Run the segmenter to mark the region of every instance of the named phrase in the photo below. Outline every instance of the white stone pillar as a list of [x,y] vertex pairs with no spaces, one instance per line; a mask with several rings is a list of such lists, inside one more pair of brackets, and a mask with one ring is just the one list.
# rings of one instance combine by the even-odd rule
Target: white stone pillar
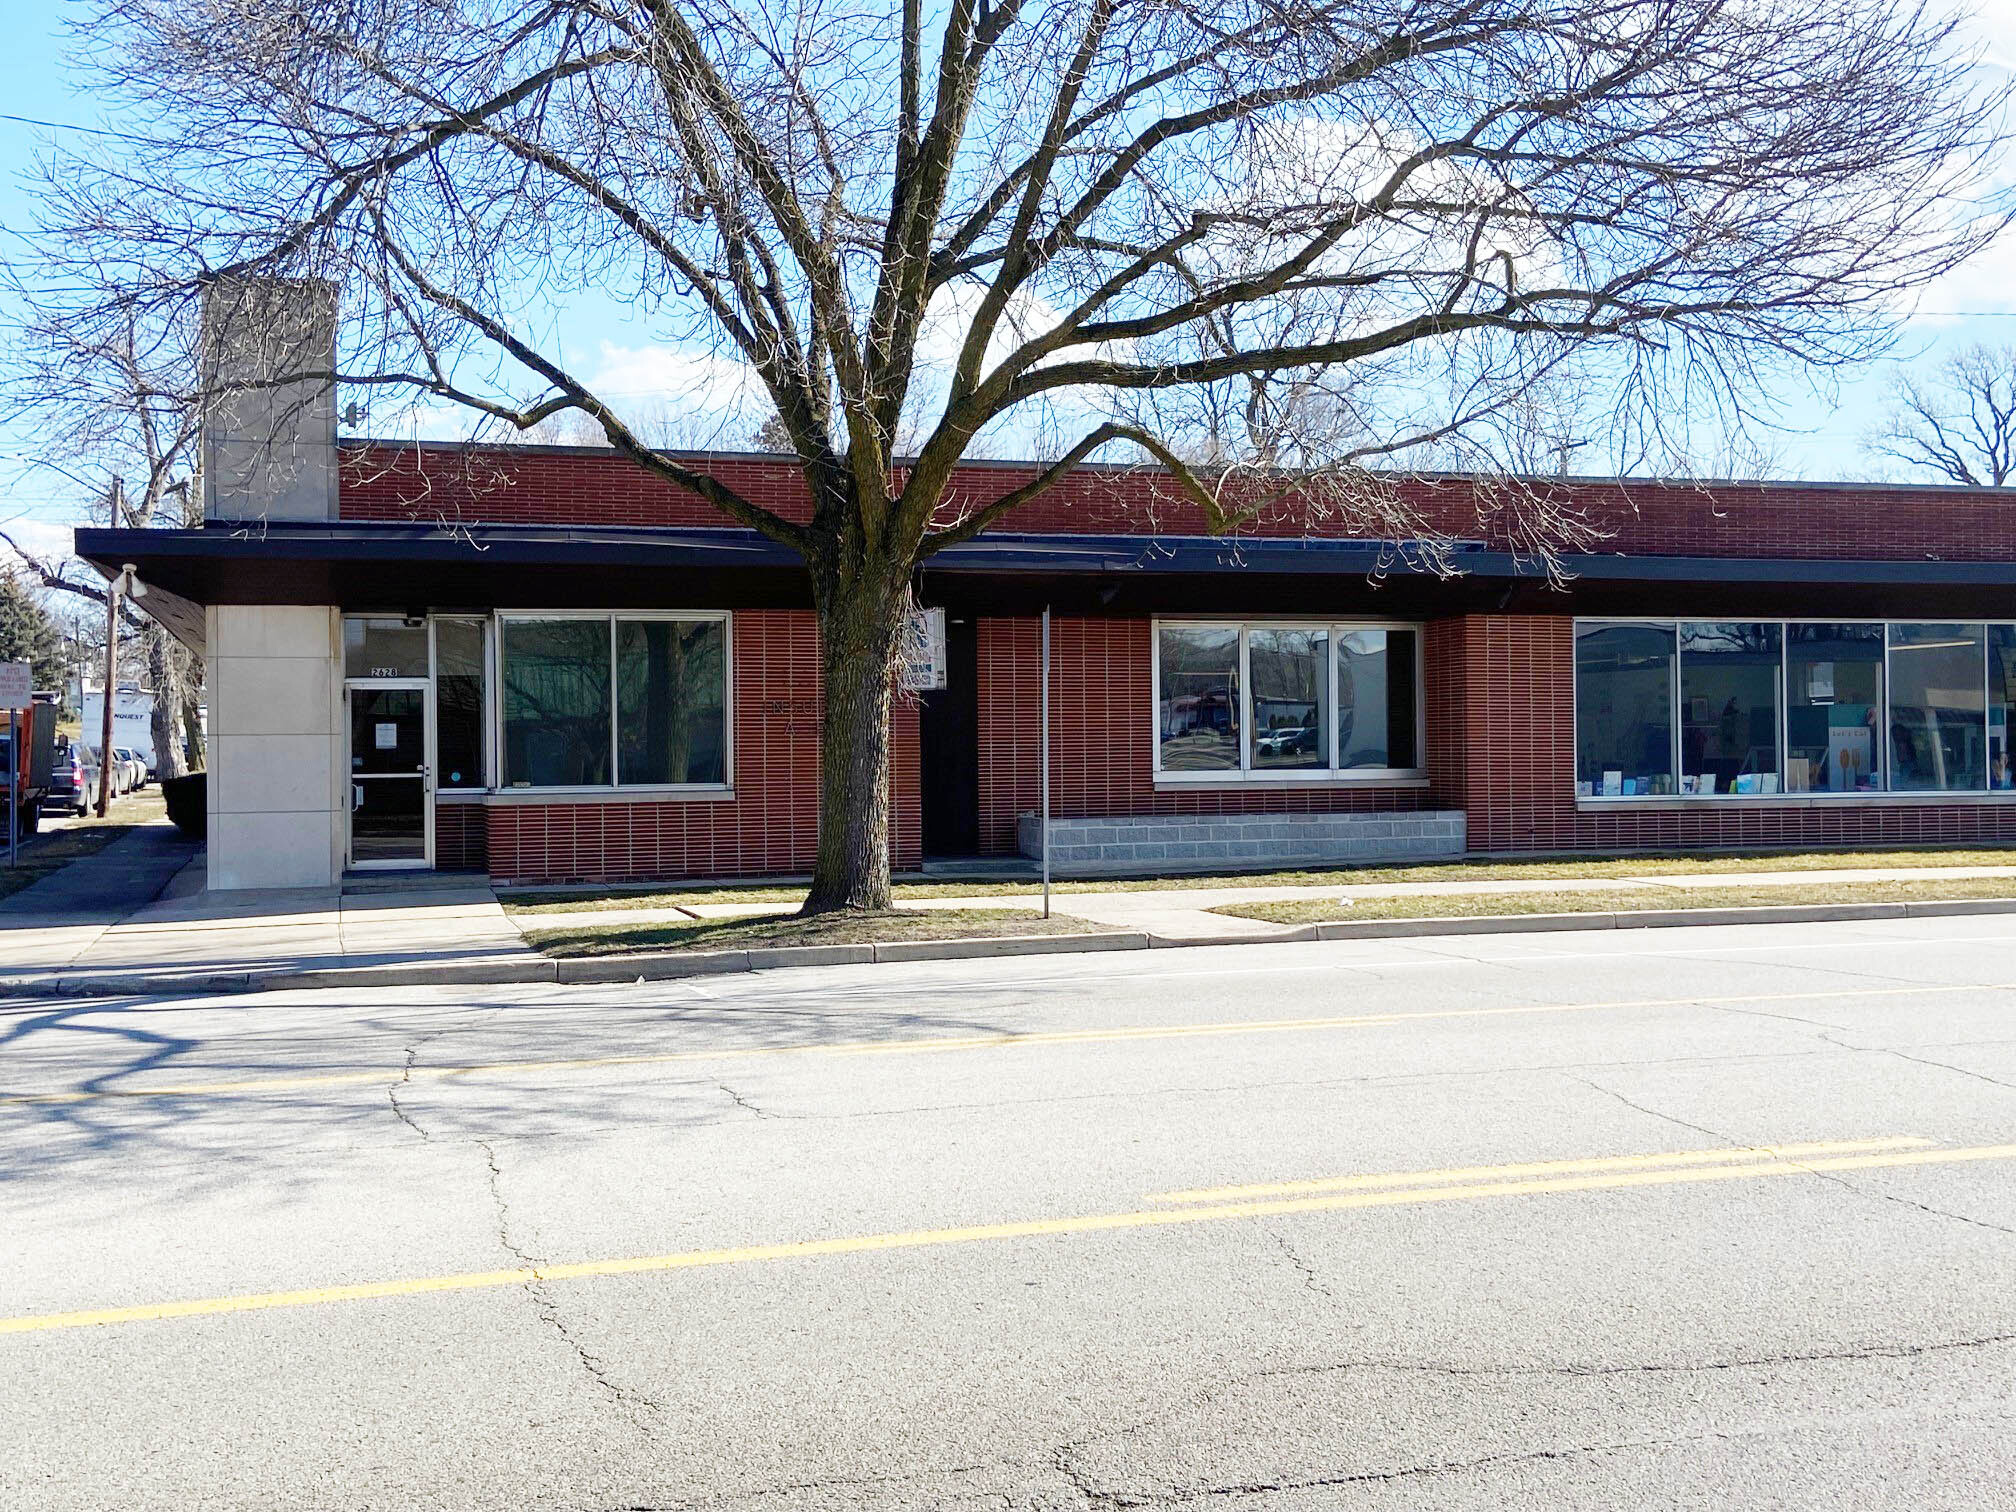
[[344,842],[342,743],[341,620],[334,607],[217,605],[207,609],[208,785],[208,884],[211,889],[332,887],[340,882]]

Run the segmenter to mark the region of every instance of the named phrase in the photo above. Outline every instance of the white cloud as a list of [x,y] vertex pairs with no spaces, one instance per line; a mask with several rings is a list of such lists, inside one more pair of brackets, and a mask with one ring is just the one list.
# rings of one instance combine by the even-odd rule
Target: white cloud
[[623,409],[635,401],[658,401],[710,413],[744,410],[751,402],[768,402],[761,380],[751,365],[726,355],[674,345],[628,347],[605,341],[600,346],[598,365],[585,381],[594,392]]

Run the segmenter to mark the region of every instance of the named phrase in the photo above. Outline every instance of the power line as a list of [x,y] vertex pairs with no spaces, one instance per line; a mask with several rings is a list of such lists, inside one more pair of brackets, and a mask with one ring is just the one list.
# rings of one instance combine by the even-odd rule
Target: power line
[[148,145],[159,145],[159,140],[126,132],[46,120],[5,113],[0,113],[0,120],[50,129],[125,140]]

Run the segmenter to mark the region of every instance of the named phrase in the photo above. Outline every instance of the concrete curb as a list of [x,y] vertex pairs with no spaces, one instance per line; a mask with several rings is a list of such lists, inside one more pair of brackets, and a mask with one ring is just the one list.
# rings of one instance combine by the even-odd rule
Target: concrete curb
[[1090,934],[1003,936],[975,939],[924,940],[869,944],[752,948],[748,950],[657,952],[618,956],[563,958],[554,963],[560,983],[616,983],[794,967],[992,958],[1057,953],[1079,953],[1148,948],[1150,937],[1138,932],[1105,932]]
[[1320,939],[1319,930],[1325,926],[1311,924],[1299,926],[1281,926],[1277,932],[1265,934],[1227,932],[1223,934],[1183,936],[1148,935],[1149,943],[1155,949],[1308,942]]
[[1693,926],[1838,922],[1924,917],[2016,913],[2016,898],[2006,899],[1967,899],[1857,904],[1777,905],[1547,914],[1455,916],[1432,918],[1325,922],[1313,926],[1321,941],[1611,929],[1642,929]]
[[0,979],[0,999],[105,998],[135,996],[227,995],[316,988],[390,988],[428,985],[609,984],[800,967],[970,959],[1130,950],[1465,935],[1749,924],[1872,921],[1903,918],[2016,914],[2016,898],[1819,905],[1762,905],[1742,907],[1344,921],[1285,927],[1273,934],[1173,938],[1134,931],[747,949],[551,959],[542,957],[416,962],[340,968],[116,975],[80,973],[48,979]]

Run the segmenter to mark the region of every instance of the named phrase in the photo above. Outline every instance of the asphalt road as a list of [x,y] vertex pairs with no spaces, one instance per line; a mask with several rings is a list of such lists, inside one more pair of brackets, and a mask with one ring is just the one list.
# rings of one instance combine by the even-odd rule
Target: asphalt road
[[0,1502],[6,1508],[1217,1508],[1973,1508],[2016,1504],[2016,928],[1985,918],[1237,948],[764,974],[702,983],[30,1005],[0,1011]]

